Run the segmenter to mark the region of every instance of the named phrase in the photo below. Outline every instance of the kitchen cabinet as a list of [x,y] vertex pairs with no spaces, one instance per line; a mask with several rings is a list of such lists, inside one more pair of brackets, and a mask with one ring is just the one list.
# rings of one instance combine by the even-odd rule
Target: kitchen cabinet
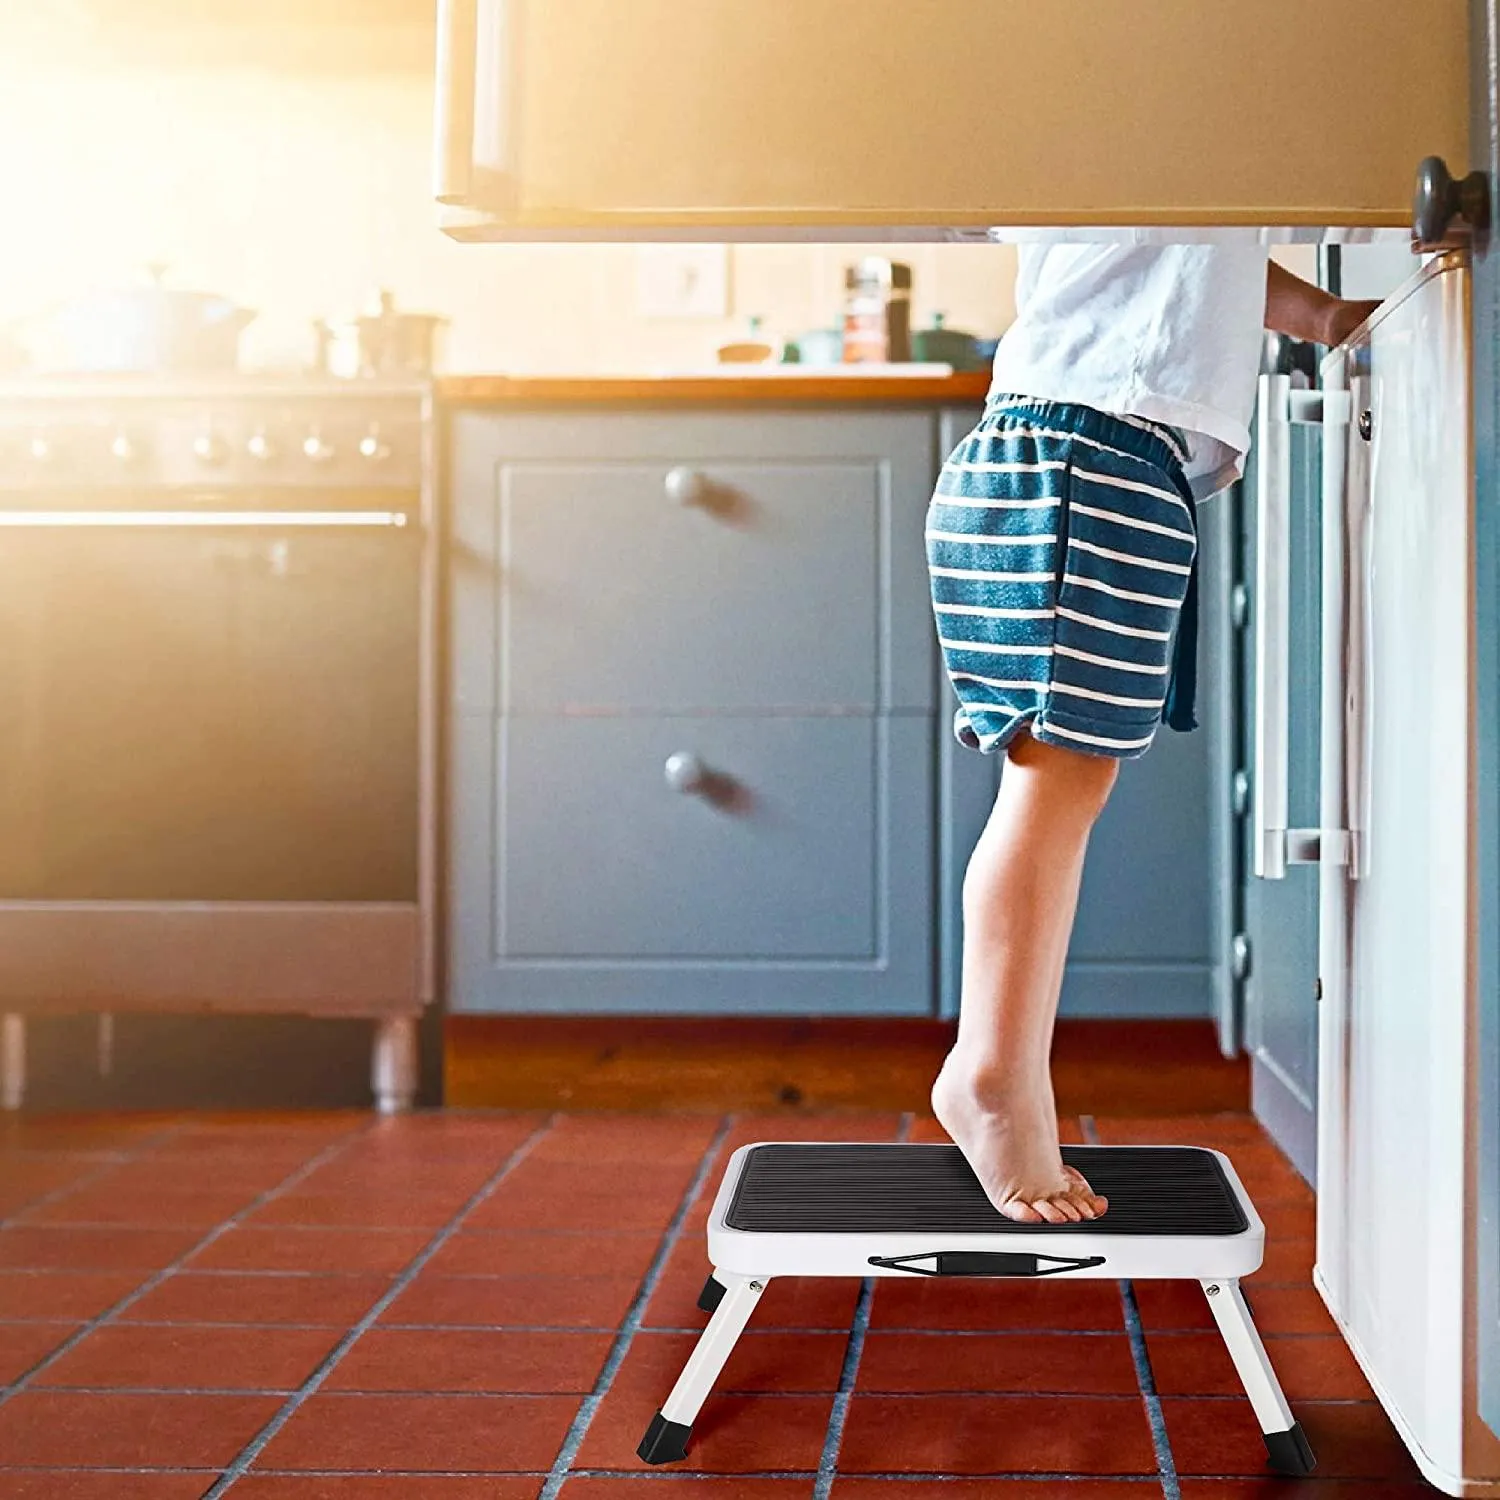
[[554,410],[456,413],[451,423],[449,801],[451,1006],[454,1010],[931,1014],[934,1001],[934,752],[938,675],[921,536],[936,463],[936,423],[924,410]]
[[[939,463],[978,418],[979,408],[513,408],[459,408],[450,420],[449,593],[449,1006],[456,1011],[957,1014],[963,868],[995,795],[999,761],[961,748],[951,734],[952,701],[934,643],[921,530]],[[1233,529],[1230,495],[1203,504],[1199,732],[1162,732],[1148,757],[1128,763],[1092,841],[1062,999],[1069,1015],[1203,1017],[1233,1004],[1234,831],[1230,801],[1236,712],[1230,616]]]
[[1042,6],[1027,0],[530,0],[441,0],[438,58],[438,200],[453,207],[445,227],[458,239],[648,237],[693,228],[705,237],[920,238],[1019,225],[1144,225],[1362,229],[1410,225],[1412,172],[1431,153],[1461,161],[1468,138],[1468,0],[1243,0],[1236,4],[1183,4],[1176,0],[1097,0],[1085,6]]
[[[1148,755],[1123,764],[1115,790],[1091,837],[1063,985],[1061,1012],[1077,1016],[1204,1016],[1216,1013],[1228,971],[1227,933],[1219,910],[1232,885],[1230,810],[1213,769],[1224,761],[1232,682],[1227,659],[1229,584],[1224,562],[1226,496],[1216,496],[1199,506],[1201,561],[1198,730],[1184,736],[1162,726]],[[960,997],[963,870],[998,789],[1001,761],[959,747],[949,731],[951,713],[944,697],[939,755],[941,949],[941,1010],[956,1016]],[[942,414],[940,441],[944,455],[956,447],[981,413],[976,409],[955,409]]]

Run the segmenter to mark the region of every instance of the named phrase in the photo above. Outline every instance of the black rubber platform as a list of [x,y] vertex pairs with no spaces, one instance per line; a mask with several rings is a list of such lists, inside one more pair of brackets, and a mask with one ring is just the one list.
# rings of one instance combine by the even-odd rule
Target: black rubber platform
[[726,1217],[729,1228],[751,1233],[1047,1233],[1135,1235],[1231,1235],[1243,1232],[1249,1223],[1214,1154],[1193,1147],[1062,1147],[1063,1160],[1083,1173],[1095,1190],[1109,1199],[1108,1212],[1097,1220],[1055,1226],[1015,1223],[995,1211],[958,1149],[950,1145],[858,1144],[808,1145],[786,1143],[762,1145],[749,1152]]

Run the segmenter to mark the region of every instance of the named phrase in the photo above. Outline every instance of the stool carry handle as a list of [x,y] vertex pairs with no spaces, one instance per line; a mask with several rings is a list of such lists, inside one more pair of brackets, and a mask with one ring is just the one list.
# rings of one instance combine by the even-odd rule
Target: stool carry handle
[[[1103,1256],[1073,1258],[1018,1252],[953,1251],[949,1252],[927,1252],[899,1257],[869,1256],[868,1263],[874,1266],[928,1276],[969,1277],[1034,1277],[1058,1274],[1105,1264]],[[1051,1262],[1044,1267],[1042,1261]]]

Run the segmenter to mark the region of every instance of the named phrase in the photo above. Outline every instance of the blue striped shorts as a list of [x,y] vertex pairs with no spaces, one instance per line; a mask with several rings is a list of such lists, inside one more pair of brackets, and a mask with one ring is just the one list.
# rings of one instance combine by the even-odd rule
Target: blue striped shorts
[[954,729],[959,742],[988,754],[1002,750],[1023,726],[1039,740],[1079,751],[1127,759],[1145,754],[1163,718],[1173,729],[1193,729],[1197,610],[1195,505],[1183,471],[1185,442],[1174,429],[1078,406],[993,394],[980,422],[947,459],[927,513],[926,542],[935,619],[947,673],[959,700]]

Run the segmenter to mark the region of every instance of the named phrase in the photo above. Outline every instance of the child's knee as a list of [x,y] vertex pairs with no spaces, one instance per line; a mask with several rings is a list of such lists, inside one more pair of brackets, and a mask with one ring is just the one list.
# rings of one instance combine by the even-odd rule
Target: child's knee
[[1102,813],[1118,777],[1120,762],[1116,757],[1080,751],[1041,741],[1025,733],[1017,736],[1008,748],[1009,759],[1024,770],[1028,780],[1034,785],[1038,794],[1092,820]]

